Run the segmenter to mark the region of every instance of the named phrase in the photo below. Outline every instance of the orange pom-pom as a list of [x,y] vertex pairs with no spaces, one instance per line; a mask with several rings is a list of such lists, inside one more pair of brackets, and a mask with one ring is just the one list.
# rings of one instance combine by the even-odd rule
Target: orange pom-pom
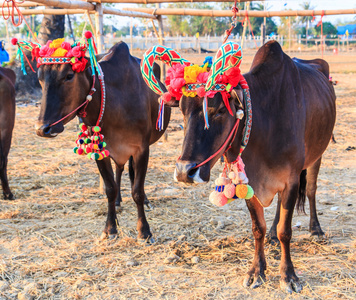
[[229,199],[234,197],[235,195],[235,193],[236,189],[234,184],[229,184],[224,187],[224,192],[223,192],[225,196]]
[[237,185],[236,188],[236,196],[241,199],[244,199],[247,195],[248,191],[248,187],[246,185],[242,184],[241,185]]

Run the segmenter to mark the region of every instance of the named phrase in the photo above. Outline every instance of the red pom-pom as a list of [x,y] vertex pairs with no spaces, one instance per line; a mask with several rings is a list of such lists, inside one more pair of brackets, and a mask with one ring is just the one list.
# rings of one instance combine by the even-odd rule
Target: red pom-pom
[[13,38],[12,37],[11,42],[13,45],[17,45],[18,39],[17,38]]
[[204,97],[206,92],[205,93],[205,88],[206,87],[203,86],[199,87],[196,91],[198,96],[202,98]]
[[164,103],[166,103],[170,101],[172,97],[171,96],[167,91],[166,93],[165,93],[161,96]]
[[92,36],[92,32],[90,31],[86,31],[84,34],[84,35],[86,39],[90,39]]

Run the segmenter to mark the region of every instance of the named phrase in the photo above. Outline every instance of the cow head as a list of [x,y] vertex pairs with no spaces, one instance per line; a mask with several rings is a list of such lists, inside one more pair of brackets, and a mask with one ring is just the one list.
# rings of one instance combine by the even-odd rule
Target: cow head
[[[237,131],[237,110],[242,107],[242,90],[236,87],[243,78],[240,72],[239,66],[242,58],[241,47],[237,44],[229,41],[219,49],[215,57],[214,62],[209,73],[204,70],[199,69],[199,66],[191,66],[185,62],[177,62],[184,65],[184,81],[182,77],[182,67],[176,65],[168,70],[166,84],[168,89],[168,93],[163,93],[158,81],[148,74],[153,74],[152,67],[154,59],[159,59],[166,62],[173,56],[181,59],[180,55],[171,49],[159,46],[159,54],[152,48],[146,52],[142,61],[141,70],[145,80],[152,90],[161,95],[161,103],[170,106],[179,106],[184,116],[184,137],[182,153],[177,162],[174,176],[175,180],[188,183],[200,183],[210,181],[210,170],[225,151],[233,140]],[[203,72],[195,77],[191,75],[195,73]],[[191,81],[192,77],[197,81]],[[242,131],[240,127],[240,136]]]
[[[35,126],[37,135],[44,137],[55,137],[64,130],[64,125],[74,118],[77,114],[72,114],[56,125],[51,126],[53,123],[61,119],[77,108],[80,104],[84,102],[90,90],[92,78],[88,69],[82,72],[74,72],[70,64],[53,64],[49,65],[41,65],[38,70],[38,76],[40,84],[42,88],[42,94],[40,114]],[[86,66],[90,66],[88,62]]]
[[[208,130],[204,128],[205,122],[203,112],[203,103],[204,99],[198,96],[194,98],[183,96],[180,101],[180,108],[184,118],[184,138],[182,148],[182,152],[177,162],[174,177],[176,181],[188,183],[201,183],[208,182],[210,178],[210,170],[224,153],[234,136],[228,137],[232,132],[237,119],[237,112],[241,106],[242,93],[242,89],[234,89],[231,94],[229,103],[232,111],[232,116],[224,103],[221,93],[217,93],[213,98],[208,98],[208,117],[210,126]],[[212,159],[200,166],[198,166],[212,156],[215,155]],[[240,130],[236,136],[240,136]],[[222,147],[225,142],[226,146]]]

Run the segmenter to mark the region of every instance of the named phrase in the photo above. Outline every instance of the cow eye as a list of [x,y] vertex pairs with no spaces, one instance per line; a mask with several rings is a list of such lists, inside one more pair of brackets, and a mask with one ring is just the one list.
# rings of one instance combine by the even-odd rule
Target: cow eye
[[73,79],[74,77],[74,73],[70,73],[66,75],[68,76],[65,77],[65,81],[69,81]]
[[227,110],[225,106],[222,106],[217,112],[215,116],[216,117],[218,117],[224,114]]

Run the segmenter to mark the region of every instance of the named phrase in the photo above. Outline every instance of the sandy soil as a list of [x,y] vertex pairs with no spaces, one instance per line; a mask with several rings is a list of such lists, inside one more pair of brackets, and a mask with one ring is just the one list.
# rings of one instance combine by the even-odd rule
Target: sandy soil
[[[9,172],[10,184],[17,200],[10,202],[0,200],[0,299],[242,299],[317,299],[322,298],[356,299],[356,238],[353,230],[356,219],[355,207],[356,169],[355,150],[347,151],[348,146],[355,147],[356,124],[354,116],[356,112],[356,74],[349,71],[356,62],[355,56],[337,57],[330,56],[331,68],[340,68],[333,76],[340,84],[336,87],[338,112],[335,132],[336,144],[330,144],[324,156],[319,178],[317,197],[318,216],[326,236],[323,240],[310,240],[308,231],[309,215],[294,215],[293,224],[301,223],[298,229],[295,225],[291,249],[297,274],[304,285],[302,293],[289,296],[279,290],[279,267],[280,253],[278,247],[267,244],[265,248],[268,266],[266,285],[256,290],[242,288],[241,277],[247,272],[253,256],[253,239],[249,214],[244,202],[236,201],[224,208],[213,207],[207,199],[212,189],[212,184],[191,187],[173,183],[173,173],[175,161],[179,154],[182,142],[181,117],[178,111],[173,114],[167,142],[160,141],[152,147],[146,183],[146,192],[155,209],[146,212],[156,241],[152,246],[136,242],[136,208],[130,196],[127,169],[123,178],[122,189],[124,210],[119,215],[120,230],[118,240],[98,241],[106,218],[106,196],[99,194],[99,176],[94,162],[74,155],[72,151],[77,130],[75,122],[68,124],[64,133],[52,140],[43,139],[35,136],[34,123],[40,109],[34,105],[18,103],[13,142],[9,158]],[[264,211],[268,226],[272,224],[276,202]],[[212,178],[217,176],[222,167],[215,165]],[[344,73],[339,64],[342,59],[348,67]],[[248,63],[244,61],[243,68],[247,69]]]

